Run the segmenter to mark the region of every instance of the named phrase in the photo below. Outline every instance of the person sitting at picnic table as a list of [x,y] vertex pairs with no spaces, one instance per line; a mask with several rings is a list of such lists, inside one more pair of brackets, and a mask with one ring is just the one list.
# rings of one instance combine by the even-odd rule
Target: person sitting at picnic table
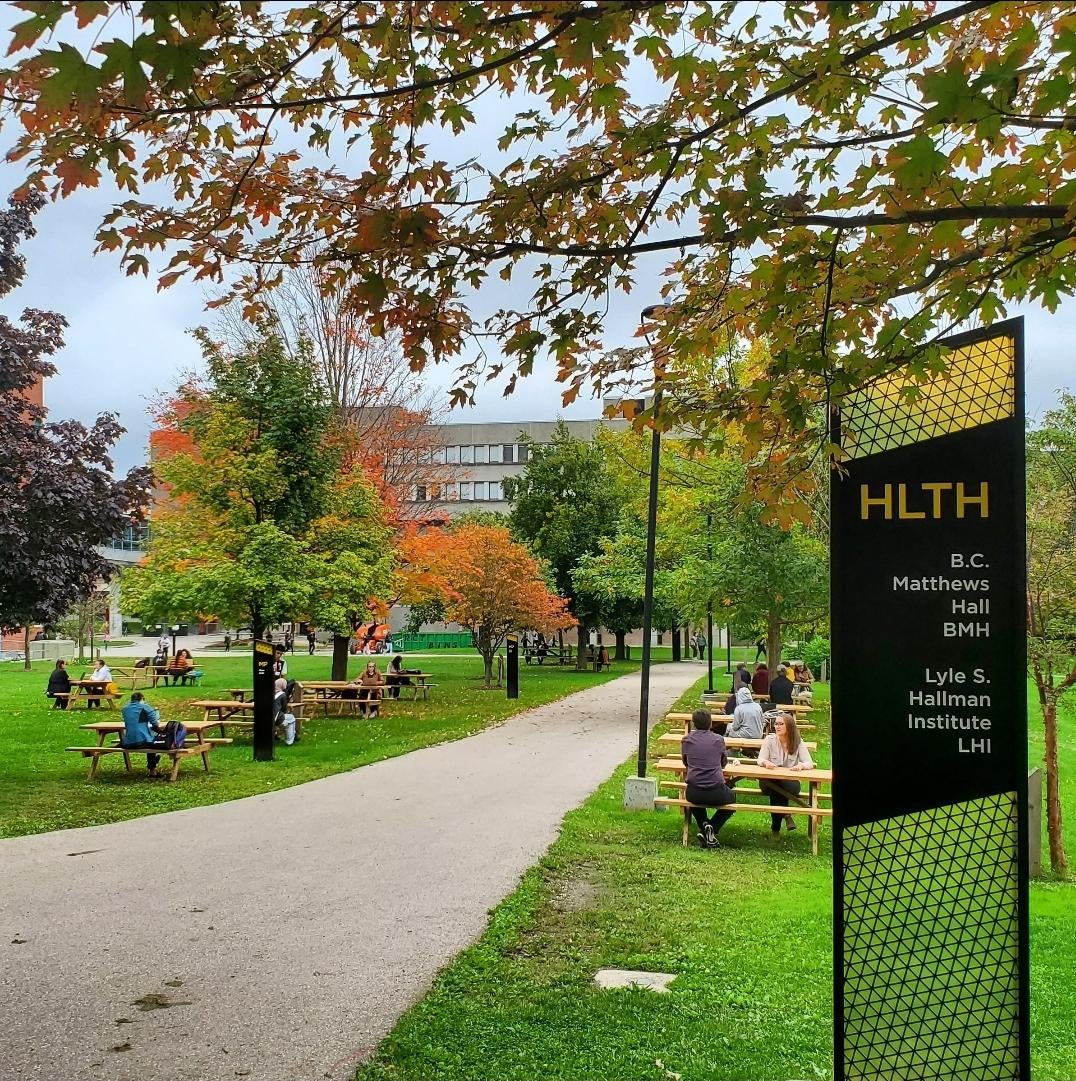
[[769,685],[769,672],[766,663],[759,663],[756,667],[751,680],[751,688],[756,698],[764,698],[768,695]]
[[699,709],[692,713],[693,730],[683,738],[681,748],[682,758],[686,771],[686,798],[692,805],[691,812],[699,828],[698,839],[703,848],[719,848],[716,834],[734,812],[726,809],[715,809],[711,817],[707,817],[705,808],[721,808],[736,801],[735,794],[727,784],[722,770],[728,760],[725,742],[722,736],[712,730],[712,719],[709,710]]
[[66,709],[69,701],[68,696],[71,690],[71,681],[70,676],[66,669],[66,660],[58,659],[49,677],[46,692],[46,696],[53,699],[53,709]]
[[735,690],[728,695],[724,707],[724,714],[731,717],[734,713],[737,703]]
[[[164,749],[163,730],[159,723],[159,712],[145,702],[142,692],[135,691],[121,712],[124,724],[124,732],[119,745],[127,749],[145,749],[153,747]],[[148,773],[149,777],[160,777],[157,768],[160,756],[156,754],[147,754]]]
[[[801,738],[795,720],[791,714],[781,712],[774,721],[775,731],[767,735],[759,752],[758,764],[768,769],[782,768],[797,771],[808,770],[814,768],[814,763]],[[798,796],[801,789],[800,781],[761,779],[759,788],[768,795],[771,806],[789,806],[790,797]],[[776,835],[780,833],[782,817],[790,832],[796,828],[793,816],[776,813],[771,816],[771,832]]]
[[275,690],[274,699],[274,726],[281,729],[285,745],[290,746],[297,742],[296,731],[296,719],[294,715],[288,708],[289,696],[288,681],[283,678],[277,678],[274,685]]
[[778,664],[776,677],[770,682],[768,698],[773,705],[792,705],[793,683],[787,676],[787,666],[783,664]]
[[385,685],[385,680],[378,669],[375,661],[371,660],[367,663],[363,672],[358,679],[352,682],[358,686],[357,697],[360,703],[360,711],[363,716],[373,716],[378,714],[378,709],[381,696],[381,690]]
[[727,731],[729,737],[761,739],[763,735],[763,712],[758,703],[754,701],[750,688],[743,687],[737,691],[736,698],[737,704],[733,714],[733,720]]
[[751,686],[751,676],[746,667],[745,662],[739,662],[733,675],[731,693],[736,694],[742,686]]
[[193,674],[195,666],[190,651],[185,648],[181,648],[176,653],[171,663],[166,670],[165,682],[167,686],[169,674],[172,678],[172,686],[182,683],[185,685],[189,676]]
[[113,678],[110,669],[99,657],[94,663],[93,669],[87,680],[96,685],[87,689],[87,709],[100,708],[101,704],[100,695],[108,693]]
[[386,668],[385,675],[385,682],[387,689],[387,694],[393,699],[399,699],[401,686],[411,686],[412,682],[409,676],[417,670],[403,669],[402,664],[402,656],[397,653],[391,660]]
[[809,688],[813,682],[813,674],[809,666],[804,663],[794,664],[793,673],[794,682],[798,684],[803,684]]

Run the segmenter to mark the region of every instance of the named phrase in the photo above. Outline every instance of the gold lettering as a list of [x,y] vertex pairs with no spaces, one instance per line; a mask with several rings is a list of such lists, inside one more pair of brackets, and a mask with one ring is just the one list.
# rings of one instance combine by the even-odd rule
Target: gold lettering
[[907,486],[904,484],[898,484],[898,518],[903,519],[924,519],[926,516],[925,512],[919,511],[910,511],[907,506]]
[[884,495],[880,497],[871,497],[869,493],[869,486],[865,484],[861,485],[861,519],[866,520],[870,515],[870,508],[876,506],[884,508],[884,518],[888,520],[893,518],[892,484],[886,483],[884,487]]
[[964,482],[958,482],[956,489],[957,518],[962,520],[965,516],[965,507],[971,505],[978,505],[981,519],[989,518],[988,491],[988,482],[980,482],[980,493],[977,497],[966,495]]
[[933,496],[933,510],[932,517],[939,520],[942,516],[942,492],[951,490],[953,486],[951,482],[932,482],[922,484],[922,488],[926,491],[932,492]]

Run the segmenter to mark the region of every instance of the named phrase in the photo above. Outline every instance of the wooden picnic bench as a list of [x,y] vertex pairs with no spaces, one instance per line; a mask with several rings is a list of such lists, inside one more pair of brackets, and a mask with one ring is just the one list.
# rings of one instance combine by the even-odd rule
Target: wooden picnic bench
[[83,757],[92,759],[88,780],[94,780],[100,760],[104,755],[121,754],[128,772],[131,770],[130,754],[151,754],[170,758],[172,763],[168,781],[175,781],[178,775],[180,761],[184,758],[196,755],[201,757],[205,771],[209,772],[209,754],[215,745],[224,741],[208,740],[203,742],[195,742],[179,748],[167,749],[163,747],[132,748],[116,743],[108,745],[99,744],[94,747],[67,747],[67,751],[80,753]]
[[71,681],[71,692],[58,692],[54,697],[67,699],[68,708],[77,708],[80,702],[89,710],[91,702],[106,702],[109,709],[114,710],[116,702],[124,697],[118,692],[113,693],[107,690],[108,681],[79,679]]
[[197,700],[192,703],[192,707],[204,709],[203,720],[206,724],[219,726],[222,736],[225,736],[225,724],[242,728],[253,728],[254,702],[223,700]]
[[[324,716],[328,717],[330,706],[334,707],[336,717],[347,713],[354,715],[366,715],[372,705],[375,713],[379,713],[385,701],[386,685],[370,688],[363,688],[359,685],[348,681],[330,681],[306,681],[301,684],[303,703],[315,710],[320,706]],[[365,697],[358,697],[361,691],[367,692]]]
[[[754,750],[760,750],[763,743],[763,739],[756,739],[745,737],[733,737],[723,736],[726,746],[730,751],[737,750],[743,751]],[[657,738],[657,742],[664,744],[673,744],[679,747],[687,733],[667,732]],[[805,748],[810,751],[815,751],[817,747],[817,742],[802,741]]]
[[[683,725],[685,733],[690,730],[692,713],[682,712],[671,712],[666,715],[665,720],[671,723],[679,723]],[[800,720],[799,716],[796,716],[796,724],[799,731],[813,731],[818,727],[813,723]],[[712,711],[712,718],[723,719],[731,723],[731,716]]]
[[[821,807],[821,784],[832,784],[832,770],[815,768],[810,770],[768,769],[753,763],[734,763],[730,761],[723,771],[728,779],[778,780],[795,781],[807,784],[807,796],[789,797],[792,802],[786,807],[767,804],[737,802],[721,808],[738,812],[807,816],[812,854],[818,855],[818,828],[821,820],[832,817],[832,809]],[[686,800],[684,793],[686,784],[678,778],[687,772],[682,760],[670,758],[658,761],[657,768],[678,774],[677,780],[659,782],[676,787],[678,794],[673,797],[657,797],[654,806],[679,808],[683,814],[682,844],[688,846],[692,821],[691,810],[695,805]],[[764,794],[760,789],[736,788],[737,793],[744,795]]]

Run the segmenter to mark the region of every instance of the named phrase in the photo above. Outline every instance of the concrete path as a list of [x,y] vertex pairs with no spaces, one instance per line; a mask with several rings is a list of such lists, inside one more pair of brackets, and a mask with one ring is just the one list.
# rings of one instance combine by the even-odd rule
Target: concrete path
[[[483,932],[489,909],[509,893],[556,836],[563,814],[578,805],[631,753],[637,738],[638,676],[633,674],[524,713],[484,733],[297,787],[237,801],[103,826],[0,841],[0,1080],[137,1081],[310,1081],[348,1078],[411,1003],[425,993],[438,969]],[[654,720],[700,675],[698,664],[664,664],[654,668],[650,701]]]

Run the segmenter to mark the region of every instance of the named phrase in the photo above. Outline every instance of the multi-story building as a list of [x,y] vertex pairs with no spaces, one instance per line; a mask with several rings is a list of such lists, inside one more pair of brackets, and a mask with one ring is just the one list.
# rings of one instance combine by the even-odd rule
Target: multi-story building
[[[519,421],[515,422],[453,423],[440,425],[436,429],[438,446],[421,452],[428,460],[430,480],[410,485],[409,499],[412,503],[429,504],[429,518],[457,516],[471,509],[482,509],[508,514],[510,507],[504,495],[503,481],[522,472],[529,458],[530,444],[550,443],[558,421]],[[563,422],[572,437],[589,442],[601,424],[618,429],[627,426],[625,421],[580,420]]]

